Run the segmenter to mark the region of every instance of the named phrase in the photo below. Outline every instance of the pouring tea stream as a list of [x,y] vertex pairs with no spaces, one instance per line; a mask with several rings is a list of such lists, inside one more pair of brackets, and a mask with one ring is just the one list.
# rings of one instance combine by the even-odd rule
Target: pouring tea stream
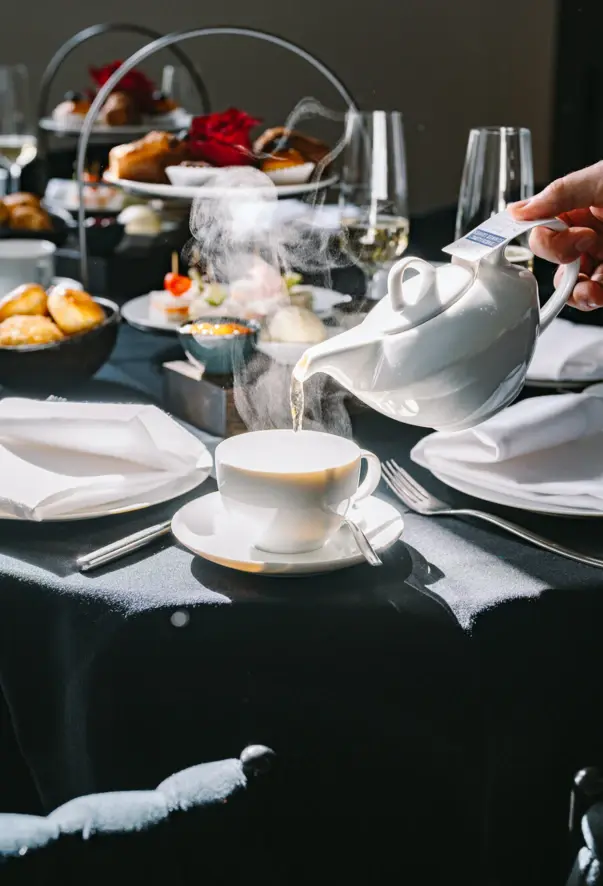
[[[519,235],[540,224],[560,231],[568,226],[558,218],[518,223],[506,211],[494,216],[471,232],[443,250],[452,256],[452,263],[435,268],[420,258],[404,257],[390,270],[387,295],[371,310],[361,324],[306,350],[292,372],[292,414],[303,415],[303,383],[318,371],[327,374],[365,404],[398,421],[439,430],[462,430],[479,424],[512,403],[522,387],[540,330],[547,327],[563,308],[578,277],[580,262],[566,264],[561,282],[543,309],[539,307],[537,281],[529,270],[511,265],[505,258],[505,247]],[[412,279],[405,279],[406,272],[412,268],[418,272]]]

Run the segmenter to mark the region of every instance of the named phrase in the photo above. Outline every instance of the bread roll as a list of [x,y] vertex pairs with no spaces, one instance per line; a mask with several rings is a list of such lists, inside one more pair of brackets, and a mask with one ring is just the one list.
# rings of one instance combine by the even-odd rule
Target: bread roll
[[188,159],[189,151],[187,143],[168,133],[155,131],[135,142],[114,147],[109,153],[109,174],[116,178],[153,183],[168,183],[168,179],[165,173],[166,166],[177,165],[184,160]]
[[33,194],[25,192],[19,192],[10,194],[3,197],[3,202],[10,212],[14,207],[26,205],[35,208],[40,207],[40,198]]
[[47,313],[47,295],[44,289],[38,284],[23,284],[10,292],[0,299],[0,321],[15,315],[43,315]]
[[48,300],[48,310],[51,316],[61,331],[68,335],[84,332],[101,324],[105,319],[105,313],[99,304],[89,295],[83,291],[66,289],[58,287],[49,293]]
[[64,338],[63,334],[49,317],[41,316],[28,316],[18,315],[9,317],[0,323],[0,346],[5,346],[39,345],[59,341]]
[[8,208],[2,200],[0,200],[0,226],[7,226],[9,221],[9,212]]
[[52,222],[47,212],[40,207],[36,208],[29,205],[19,205],[9,210],[9,227],[14,230],[41,231],[48,231],[52,230]]

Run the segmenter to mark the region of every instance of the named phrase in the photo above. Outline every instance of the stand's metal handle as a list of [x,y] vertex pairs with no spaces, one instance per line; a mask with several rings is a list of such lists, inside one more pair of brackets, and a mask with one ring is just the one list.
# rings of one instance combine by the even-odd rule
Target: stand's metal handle
[[133,54],[112,75],[98,92],[83,123],[78,143],[76,169],[79,193],[79,205],[78,214],[81,275],[85,288],[89,285],[84,203],[83,196],[86,152],[93,126],[104,103],[119,81],[131,70],[157,52],[189,39],[210,36],[247,36],[268,42],[290,51],[310,64],[329,81],[344,100],[350,110],[355,110],[356,106],[350,92],[334,73],[323,63],[306,50],[288,40],[266,32],[245,27],[219,26],[200,28],[169,34],[155,40]]
[[[39,121],[48,114],[50,93],[52,86],[63,63],[73,51],[89,40],[108,33],[119,32],[126,32],[140,35],[153,41],[161,39],[161,33],[143,25],[117,22],[95,24],[78,32],[63,44],[51,59],[43,74],[37,102],[37,123],[38,155],[44,171],[43,187],[47,185],[46,163],[49,133],[41,127]],[[204,114],[210,112],[211,106],[208,91],[203,79],[190,59],[179,46],[167,46],[179,62],[188,72],[198,94]]]

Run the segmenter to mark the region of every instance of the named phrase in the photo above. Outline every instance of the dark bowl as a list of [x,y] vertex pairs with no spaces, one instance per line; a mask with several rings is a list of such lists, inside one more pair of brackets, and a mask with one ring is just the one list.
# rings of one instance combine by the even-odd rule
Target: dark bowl
[[[256,320],[248,320],[230,316],[206,316],[198,318],[194,321],[188,321],[180,327],[178,331],[180,341],[185,351],[193,363],[203,365],[207,374],[222,375],[228,375],[233,373],[235,367],[249,358],[254,351],[261,325]],[[243,325],[252,331],[248,335],[208,336],[196,335],[189,330],[197,323],[237,323]]]
[[65,245],[70,232],[76,228],[76,225],[68,214],[64,214],[59,215],[52,212],[47,212],[52,222],[52,230],[25,230],[13,229],[3,226],[0,227],[0,238],[5,239],[41,239],[49,241],[53,243],[59,248]]
[[105,311],[106,319],[102,324],[86,332],[67,337],[61,341],[42,345],[29,345],[17,347],[0,347],[0,384],[15,391],[48,394],[74,387],[94,375],[109,359],[116,341],[120,317],[118,304],[103,298],[95,298]]
[[125,226],[112,218],[98,216],[87,219],[85,223],[86,229],[86,242],[88,251],[92,256],[105,257],[111,255],[115,250],[123,238],[125,231]]

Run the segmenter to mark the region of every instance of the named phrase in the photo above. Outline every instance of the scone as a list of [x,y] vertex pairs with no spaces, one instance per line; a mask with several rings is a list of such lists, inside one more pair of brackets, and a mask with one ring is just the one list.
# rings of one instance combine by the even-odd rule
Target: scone
[[121,92],[114,92],[108,98],[102,108],[100,115],[100,121],[110,126],[122,126],[139,124],[142,118],[137,105],[133,97],[127,93]]
[[166,166],[176,165],[189,158],[189,148],[186,142],[166,132],[155,131],[135,142],[114,147],[109,153],[109,164],[108,171],[114,178],[153,183],[168,183],[168,179],[165,173]]
[[105,314],[100,305],[88,294],[79,290],[71,290],[59,287],[50,292],[48,299],[48,310],[51,316],[61,331],[68,335],[84,332],[97,326],[104,322]]
[[10,212],[14,207],[26,205],[37,209],[40,205],[40,198],[31,193],[23,192],[17,192],[3,197],[3,202]]
[[23,284],[10,292],[0,299],[0,322],[14,315],[45,315],[47,312],[47,295],[44,289],[38,284]]
[[30,316],[16,315],[3,320],[0,324],[0,346],[9,347],[46,344],[62,340],[64,336],[62,332],[49,317],[41,316]]
[[40,207],[36,208],[29,205],[19,205],[9,210],[9,227],[13,230],[36,231],[48,231],[52,230],[52,222],[47,212]]
[[0,227],[8,225],[9,217],[9,211],[6,205],[3,200],[0,200]]

